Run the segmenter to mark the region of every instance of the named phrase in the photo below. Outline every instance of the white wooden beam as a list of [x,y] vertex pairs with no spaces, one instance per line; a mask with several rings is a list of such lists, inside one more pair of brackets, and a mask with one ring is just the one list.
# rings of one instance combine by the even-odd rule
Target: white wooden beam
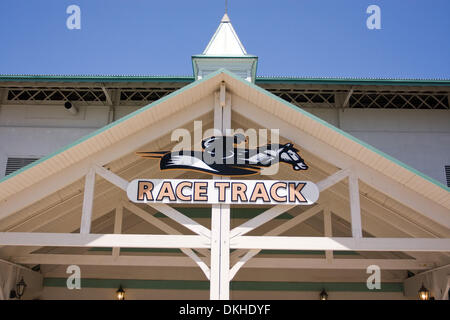
[[99,165],[94,165],[95,172],[106,180],[113,184],[119,188],[126,192],[128,185],[128,181],[125,179],[116,174],[111,171],[106,169],[103,167]]
[[[334,259],[330,265],[326,260],[319,258],[254,258],[242,268],[284,269],[343,269],[352,270],[365,269],[370,265],[377,265],[384,270],[428,270],[436,265],[432,262],[426,262],[409,259]],[[112,266],[137,266],[160,267],[195,267],[196,265],[192,260],[186,257],[174,256],[133,256],[123,255],[115,259],[110,256],[102,255],[81,255],[59,254],[31,254],[24,256],[18,256],[12,258],[15,262],[26,265],[42,264],[61,265],[68,265],[72,264],[81,265]]]
[[[119,203],[116,207],[115,213],[114,228],[114,234],[121,234],[122,232],[123,212],[123,207],[122,203]],[[120,254],[120,247],[113,247],[112,250],[112,254],[113,258],[118,258]]]
[[92,168],[90,168],[86,176],[85,181],[84,196],[82,210],[82,215],[81,222],[80,233],[85,234],[90,233],[92,217],[92,212],[94,196],[95,174],[95,170]]
[[[5,290],[4,285],[6,283],[6,279],[4,280],[2,275],[0,272],[0,300],[6,300],[4,293]],[[0,107],[1,109],[1,104]]]
[[11,265],[7,268],[7,273],[5,277],[5,281],[3,287],[3,295],[5,300],[9,300],[10,299],[9,295],[11,290],[14,288],[16,283],[17,269],[15,266]]
[[223,102],[221,100],[222,110],[222,133],[223,135],[227,135],[229,134],[228,130],[231,129],[231,95],[228,93],[225,94],[225,84],[224,82],[221,86],[221,92],[224,91],[225,96]]
[[230,215],[229,208],[222,208],[223,206],[219,204],[212,205],[211,229],[211,270],[210,293],[210,300],[229,300],[229,219]]
[[320,192],[324,191],[349,176],[351,171],[347,168],[348,169],[344,169],[340,170],[326,178],[316,183],[317,186]]
[[215,91],[214,98],[215,96],[214,115],[214,129],[218,131],[218,132],[222,132],[223,123],[222,120],[223,119],[222,114],[222,106],[221,106],[219,101],[220,99],[220,93],[216,92]]
[[350,208],[351,218],[352,236],[355,238],[362,238],[361,215],[360,198],[358,182],[358,178],[355,173],[351,173],[349,177],[349,192]]
[[[229,281],[230,249],[229,245],[230,233],[230,205],[214,204],[211,210],[211,266],[210,297],[211,300],[229,300]],[[227,130],[231,128],[231,101],[229,96],[226,92],[225,82],[221,82],[220,91],[215,94],[214,115],[214,129],[218,131],[223,135],[227,135]],[[218,180],[223,178],[216,176],[213,179]]]
[[106,89],[104,85],[102,85],[101,88],[105,95],[107,104],[108,106],[112,106],[113,103],[112,100],[110,92]]
[[[324,220],[324,236],[327,237],[332,237],[332,226],[331,213],[329,208],[327,207],[323,210]],[[332,263],[333,259],[333,251],[329,250],[328,250],[325,252],[326,260],[328,263]]]
[[343,103],[343,106],[341,107],[346,108],[348,106],[349,102],[350,99],[352,94],[353,94],[354,88],[352,87],[348,92],[346,95],[345,99]]
[[450,239],[420,238],[357,238],[335,237],[292,237],[250,236],[242,236],[231,239],[230,247],[236,249],[261,249],[284,250],[325,250],[348,251],[389,251],[434,252],[450,252]]
[[222,108],[224,108],[226,103],[226,88],[225,83],[223,80],[220,85],[219,98],[219,106]]
[[436,265],[432,262],[424,262],[411,259],[334,259],[331,263],[324,259],[314,258],[253,258],[242,268],[263,268],[286,269],[331,269],[354,270],[367,269],[368,266],[373,265],[378,265],[383,270],[426,270]]
[[115,234],[92,234],[60,233],[32,233],[10,232],[0,232],[0,245],[17,246],[45,246],[68,247],[105,247],[109,248],[113,247],[132,248],[210,248],[210,241],[203,236],[191,235],[149,235]]

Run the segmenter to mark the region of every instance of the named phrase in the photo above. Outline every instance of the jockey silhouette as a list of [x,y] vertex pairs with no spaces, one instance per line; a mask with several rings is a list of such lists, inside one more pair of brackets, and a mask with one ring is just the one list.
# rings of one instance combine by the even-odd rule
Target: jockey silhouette
[[203,151],[186,151],[172,152],[168,151],[158,152],[137,152],[138,155],[147,158],[160,159],[160,166],[161,170],[172,169],[188,169],[218,175],[227,176],[248,175],[260,173],[261,167],[268,167],[278,162],[291,164],[294,170],[306,170],[308,167],[298,153],[300,151],[293,147],[292,143],[280,144],[270,144],[253,149],[239,148],[236,146],[245,140],[245,136],[241,134],[237,134],[233,136],[214,136],[204,139],[201,144]]

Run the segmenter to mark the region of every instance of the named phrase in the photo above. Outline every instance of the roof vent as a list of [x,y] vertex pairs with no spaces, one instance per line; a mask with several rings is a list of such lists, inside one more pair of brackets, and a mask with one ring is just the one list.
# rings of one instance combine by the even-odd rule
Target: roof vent
[[445,171],[447,186],[450,187],[450,165],[446,165],[448,166],[445,166]]
[[26,158],[16,157],[12,157],[7,159],[7,163],[5,175],[8,175],[30,164],[39,159],[40,158]]

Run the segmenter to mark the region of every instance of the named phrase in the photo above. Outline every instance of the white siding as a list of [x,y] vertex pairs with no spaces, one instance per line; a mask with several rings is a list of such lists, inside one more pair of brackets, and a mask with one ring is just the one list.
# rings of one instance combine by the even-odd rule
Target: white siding
[[446,185],[444,166],[450,164],[450,110],[407,110],[375,109],[345,109],[345,111],[329,109],[306,109],[312,113],[367,143]]

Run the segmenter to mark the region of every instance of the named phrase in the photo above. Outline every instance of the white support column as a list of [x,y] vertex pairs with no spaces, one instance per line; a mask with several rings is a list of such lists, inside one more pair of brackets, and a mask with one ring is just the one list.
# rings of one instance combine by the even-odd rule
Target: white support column
[[4,284],[3,291],[4,300],[9,300],[10,298],[10,292],[15,286],[17,274],[17,269],[15,266],[11,265],[9,266],[8,266]]
[[[220,256],[221,274],[221,281],[219,295],[219,300],[229,300],[229,292],[230,290],[229,285],[230,281],[229,277],[230,263],[230,204],[222,204],[220,212],[220,237],[221,241],[220,248],[221,252]],[[226,93],[225,87],[225,83],[222,83],[221,88],[221,92],[223,91],[225,105],[224,105],[222,110],[223,114],[222,119],[222,131],[223,135],[228,135],[231,128],[231,99],[230,95]]]
[[[223,213],[226,216],[226,212],[222,212],[221,205],[217,204],[212,206],[211,229],[212,238],[211,241],[211,263],[210,294],[210,300],[229,300],[229,281],[228,277],[229,269],[229,242],[223,232],[226,227],[226,217],[221,217]],[[229,216],[229,209],[228,211],[228,218]]]
[[349,196],[350,204],[351,218],[351,222],[352,234],[353,238],[362,238],[361,214],[360,201],[360,197],[358,183],[358,178],[356,174],[352,172],[349,177]]
[[[324,231],[325,237],[332,237],[332,228],[331,217],[331,213],[328,207],[326,207],[323,212],[324,216]],[[333,253],[331,250],[327,250],[325,253],[326,260],[328,263],[332,263],[333,259]]]
[[[211,259],[210,300],[229,300],[229,282],[230,250],[229,246],[230,228],[230,205],[212,205],[211,216]],[[224,83],[222,82],[219,93],[215,95],[214,118],[214,128],[219,131],[224,135],[227,134],[226,129],[231,129],[231,107],[230,98],[227,96]],[[214,179],[221,179],[219,176]]]
[[90,233],[91,225],[92,213],[94,194],[95,176],[95,172],[94,168],[90,168],[85,178],[84,198],[83,200],[82,215],[80,233],[85,234]]
[[[121,202],[120,201],[116,208],[115,213],[114,230],[114,234],[121,234],[122,232],[123,211],[123,207]],[[113,247],[112,252],[112,254],[113,258],[118,258],[120,254],[120,247]]]

